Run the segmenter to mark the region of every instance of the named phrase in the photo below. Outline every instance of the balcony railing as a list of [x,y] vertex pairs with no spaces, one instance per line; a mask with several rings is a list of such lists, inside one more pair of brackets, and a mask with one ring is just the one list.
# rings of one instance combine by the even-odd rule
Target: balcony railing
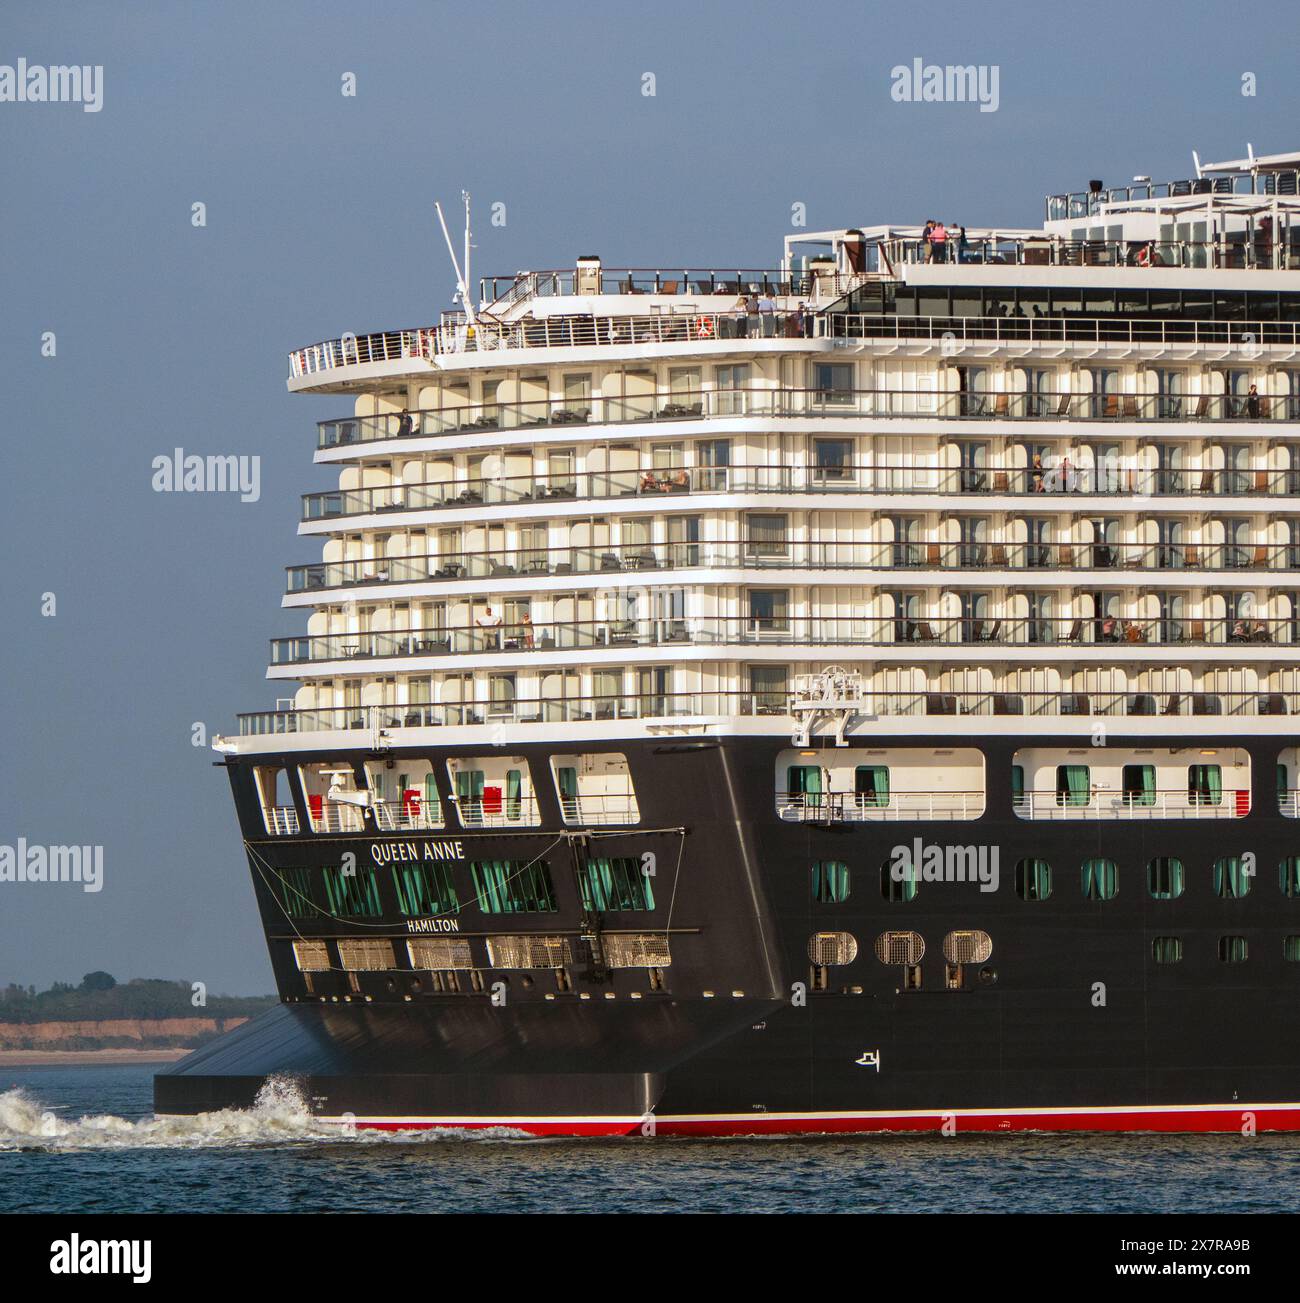
[[480,279],[480,301],[504,308],[524,298],[567,296],[581,294],[620,295],[733,295],[748,294],[807,295],[811,288],[811,274],[776,269],[616,268],[602,266],[580,269],[572,268],[514,273],[510,276],[493,276]]
[[1051,791],[1025,792],[1014,797],[1013,807],[1020,818],[1040,820],[1107,819],[1141,820],[1170,818],[1189,819],[1228,819],[1245,817],[1250,811],[1250,794],[1248,790],[1225,790],[1215,795],[1193,792],[1180,788],[1137,793],[1093,792],[1074,794]]
[[1071,646],[1122,644],[1174,646],[1291,643],[1296,632],[1294,620],[1213,618],[1172,615],[1163,617],[943,616],[874,616],[870,617],[705,616],[575,621],[539,620],[535,623],[299,636],[271,640],[271,665],[411,657],[424,659],[455,655],[529,655],[559,651],[699,646],[873,646],[943,647],[952,645]]
[[[386,732],[414,728],[643,721],[678,723],[697,718],[772,717],[774,731],[789,732],[793,722],[784,692],[719,691],[678,693],[554,696],[487,701],[459,701],[344,707],[320,707],[243,713],[239,717],[240,737],[342,731]],[[1011,687],[982,691],[954,691],[937,682],[915,690],[862,692],[862,714],[867,717],[994,716],[1072,718],[1071,729],[1078,729],[1078,718],[1140,716],[1213,718],[1283,716],[1300,713],[1300,693],[1282,693],[1263,688],[1255,691],[1149,690],[1140,686],[1097,694],[1064,690],[1026,691]]]
[[604,397],[483,404],[334,419],[318,422],[318,447],[333,448],[386,440],[583,425],[671,424],[721,418],[895,418],[1061,422],[1151,422],[1188,423],[1248,420],[1300,419],[1300,395],[1283,397],[1232,395],[1091,394],[1044,391],[1014,393],[939,389],[783,389],[710,389],[617,398]]
[[[305,564],[287,568],[287,593],[294,594],[372,585],[449,583],[473,580],[525,580],[592,574],[675,572],[686,570],[782,570],[884,572],[899,570],[1033,570],[1245,572],[1300,570],[1300,544],[1102,543],[973,541],[963,542],[775,541],[766,539],[707,543],[632,543],[589,548],[571,546]],[[826,582],[839,582],[834,574],[827,574]]]
[[430,360],[442,354],[489,353],[547,348],[598,348],[608,346],[655,344],[706,344],[719,340],[826,338],[874,338],[955,343],[959,341],[1195,345],[1246,348],[1264,344],[1296,348],[1300,323],[1078,316],[994,317],[893,316],[882,313],[800,313],[783,304],[780,311],[755,316],[741,310],[699,311],[692,307],[652,314],[563,315],[506,323],[483,321],[471,328],[465,321],[448,318],[440,325],[339,337],[289,354],[289,378],[301,378],[348,366],[373,363]]
[[865,465],[845,461],[811,466],[772,465],[736,467],[648,468],[590,472],[537,473],[329,491],[302,495],[301,519],[305,522],[385,513],[453,510],[490,505],[640,498],[664,502],[677,495],[815,494],[824,495],[967,495],[977,497],[1044,495],[1044,505],[1062,493],[1102,498],[1135,499],[1161,497],[1240,499],[1300,496],[1300,470],[1176,470],[1134,469],[1104,465],[1100,468],[1063,466],[964,469],[887,464]]
[[934,791],[900,792],[891,790],[887,798],[881,799],[871,794],[850,792],[792,793],[777,791],[775,799],[776,812],[783,821],[825,823],[913,820],[974,820],[983,814],[986,802],[984,791]]
[[477,827],[531,826],[540,823],[540,808],[534,795],[507,796],[502,794],[498,798],[474,797],[453,797],[462,827]]

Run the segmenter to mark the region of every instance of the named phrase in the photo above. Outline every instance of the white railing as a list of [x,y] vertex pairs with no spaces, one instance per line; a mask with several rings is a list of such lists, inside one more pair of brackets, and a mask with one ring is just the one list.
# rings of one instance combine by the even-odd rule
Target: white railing
[[985,795],[983,791],[891,792],[888,799],[882,801],[866,793],[845,793],[827,792],[796,795],[780,792],[776,793],[776,811],[781,820],[797,822],[859,822],[915,820],[957,821],[978,819],[985,811]]
[[463,827],[491,827],[532,826],[540,823],[540,816],[535,796],[510,796],[502,794],[494,797],[453,797]]
[[633,793],[599,794],[585,794],[580,792],[577,796],[563,795],[560,799],[564,821],[569,824],[622,824],[639,822],[639,805]]
[[1216,800],[1178,789],[1139,794],[1108,792],[1080,793],[1079,798],[1054,791],[1027,792],[1014,799],[1015,812],[1022,818],[1052,820],[1094,819],[1139,820],[1175,818],[1182,819],[1229,819],[1246,817],[1250,809],[1250,795],[1248,790],[1224,788]]
[[296,809],[292,806],[263,806],[264,827],[268,833],[276,835],[295,835],[301,830]]
[[376,828],[381,831],[433,830],[445,827],[438,798],[428,800],[421,796],[391,801],[376,800],[371,804],[374,812]]

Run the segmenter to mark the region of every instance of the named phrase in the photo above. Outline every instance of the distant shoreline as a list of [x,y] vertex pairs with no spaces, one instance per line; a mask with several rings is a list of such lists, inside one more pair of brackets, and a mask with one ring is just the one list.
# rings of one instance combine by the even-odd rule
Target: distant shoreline
[[113,1066],[132,1064],[167,1063],[177,1061],[193,1051],[187,1048],[113,1048],[93,1050],[22,1050],[0,1049],[0,1068],[11,1067],[74,1065],[82,1066],[105,1065]]

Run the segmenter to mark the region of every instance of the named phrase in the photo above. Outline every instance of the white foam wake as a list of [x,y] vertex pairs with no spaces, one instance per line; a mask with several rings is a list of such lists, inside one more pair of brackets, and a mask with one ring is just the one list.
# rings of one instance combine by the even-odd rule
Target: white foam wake
[[0,1093],[0,1151],[39,1149],[58,1152],[103,1149],[168,1148],[209,1148],[278,1145],[327,1141],[367,1143],[455,1138],[468,1139],[481,1138],[487,1133],[443,1130],[409,1131],[359,1131],[313,1118],[298,1083],[288,1078],[271,1078],[263,1085],[252,1108],[244,1110],[229,1109],[187,1116],[152,1116],[135,1121],[107,1114],[70,1118],[52,1111],[21,1088]]

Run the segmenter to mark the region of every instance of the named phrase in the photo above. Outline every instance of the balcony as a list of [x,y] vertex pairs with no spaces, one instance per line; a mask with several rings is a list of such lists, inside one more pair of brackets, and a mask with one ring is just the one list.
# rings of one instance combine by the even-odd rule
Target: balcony
[[[1071,393],[1059,390],[1028,393],[934,389],[814,389],[785,387],[765,389],[703,389],[652,393],[618,398],[595,395],[581,399],[538,399],[515,403],[493,403],[339,418],[318,422],[317,448],[330,449],[386,441],[582,426],[676,424],[727,418],[805,419],[888,418],[1104,424],[1125,422],[1177,424],[1300,419],[1300,394],[1282,397],[1215,394],[1189,395]],[[1287,332],[1300,331],[1300,325],[1286,325]]]
[[775,798],[776,813],[783,821],[809,823],[837,823],[935,820],[940,821],[976,820],[984,813],[986,800],[984,791],[908,792],[890,792],[887,799],[881,800],[865,793],[850,792],[792,793],[777,791]]
[[454,511],[489,506],[636,499],[667,505],[675,499],[717,495],[828,495],[865,498],[874,495],[959,495],[971,499],[1033,496],[1034,505],[1070,504],[1086,510],[1083,500],[1181,498],[1242,502],[1300,496],[1300,470],[1197,470],[1175,471],[1125,467],[959,468],[845,462],[832,465],[663,468],[649,467],[610,471],[536,474],[405,484],[363,489],[338,490],[302,495],[302,523],[402,512]]
[[[441,324],[336,338],[294,351],[288,359],[289,379],[300,379],[355,365],[402,362],[427,363],[436,356],[472,353],[494,355],[558,348],[595,349],[626,345],[691,344],[713,348],[716,342],[766,339],[887,339],[931,342],[1130,344],[1242,347],[1257,345],[1298,347],[1298,323],[1074,316],[1010,317],[894,317],[879,313],[809,313],[801,317],[786,305],[755,331],[743,312],[713,310],[713,305],[685,306],[649,314],[571,314],[509,322],[482,320],[472,330],[464,318],[448,313]],[[1104,242],[1079,252],[1070,242],[1061,242],[1062,265],[1124,265],[1125,247]],[[1008,259],[988,244],[961,261],[990,264],[1024,259],[1025,244],[1011,242],[1016,258]],[[918,241],[900,241],[896,249],[905,262],[924,262],[924,251]],[[1028,245],[1035,258],[1040,245]]]
[[909,541],[905,542],[822,541],[777,543],[763,539],[710,543],[635,543],[586,548],[573,546],[307,564],[287,567],[287,594],[321,592],[359,586],[454,583],[478,580],[519,581],[589,575],[674,573],[688,570],[791,571],[827,572],[825,582],[839,582],[843,572],[946,571],[1107,571],[1149,583],[1149,571],[1184,571],[1193,575],[1216,574],[1216,582],[1238,576],[1244,583],[1258,573],[1300,572],[1300,545],[1171,543],[1157,544],[1046,542],[1042,543]]
[[[367,746],[377,734],[403,730],[491,725],[532,725],[647,722],[669,724],[698,720],[756,717],[770,718],[773,732],[790,732],[794,724],[784,693],[735,691],[531,697],[501,702],[471,701],[355,707],[314,707],[239,714],[239,737],[263,737],[325,732],[364,732]],[[1300,713],[1300,693],[1281,693],[1268,690],[1160,692],[1140,688],[1093,695],[1067,690],[1025,691],[1011,684],[985,691],[952,691],[938,681],[913,690],[863,690],[862,718],[922,718],[927,716],[1069,718],[1076,729],[1079,717],[1197,718],[1202,719],[1282,717]]]
[[701,616],[615,620],[560,621],[546,620],[488,627],[474,624],[434,629],[311,635],[271,640],[271,665],[401,658],[431,658],[462,655],[530,656],[565,651],[701,646],[717,649],[764,645],[834,647],[931,647],[933,656],[954,645],[1035,647],[1130,646],[1226,646],[1291,644],[1297,631],[1293,620],[1183,617],[1012,616],[946,617],[915,615],[846,617]]

